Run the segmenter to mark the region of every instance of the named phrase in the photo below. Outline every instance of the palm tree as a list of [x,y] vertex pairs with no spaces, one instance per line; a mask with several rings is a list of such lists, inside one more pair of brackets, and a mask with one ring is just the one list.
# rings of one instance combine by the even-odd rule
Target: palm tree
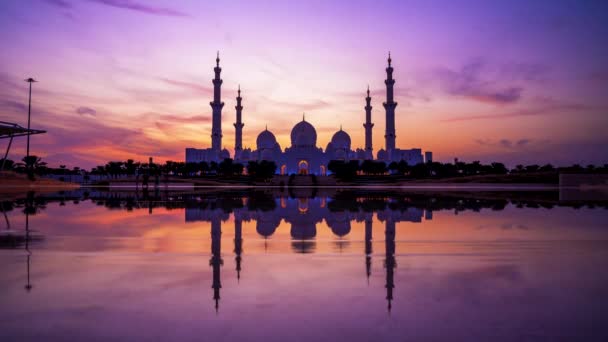
[[23,157],[22,160],[25,165],[27,170],[28,170],[28,176],[32,181],[34,178],[34,172],[39,168],[46,165],[46,163],[45,162],[41,162],[41,158],[37,156],[33,155]]
[[133,159],[128,159],[124,164],[126,173],[130,176],[134,175],[136,170],[137,166]]
[[110,161],[105,165],[105,169],[107,173],[116,178],[121,174],[123,170],[122,166],[123,164],[122,162]]

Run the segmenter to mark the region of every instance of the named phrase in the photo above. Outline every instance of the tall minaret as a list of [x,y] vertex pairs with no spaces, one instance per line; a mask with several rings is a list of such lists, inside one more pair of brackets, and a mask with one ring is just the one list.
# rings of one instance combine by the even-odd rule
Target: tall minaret
[[365,150],[369,157],[373,157],[372,150],[372,129],[374,125],[371,121],[371,112],[372,110],[370,92],[368,84],[367,93],[365,110],[366,112],[366,121],[364,125],[365,131]]
[[386,102],[383,103],[386,113],[386,125],[385,138],[386,144],[385,148],[388,153],[395,149],[395,109],[397,104],[394,100],[394,95],[393,88],[395,81],[392,76],[393,70],[391,64],[392,60],[389,51],[388,62],[388,67],[386,68],[387,78],[385,81],[387,94],[386,98]]
[[212,140],[212,149],[216,151],[220,151],[222,146],[221,114],[222,109],[224,104],[221,100],[221,86],[223,82],[220,77],[221,69],[219,65],[219,52],[218,50],[216,61],[216,66],[214,69],[215,77],[212,81],[214,86],[214,97],[213,102],[209,102],[212,108],[212,132],[211,136]]
[[234,123],[235,131],[235,158],[240,157],[240,153],[242,150],[242,129],[244,125],[241,120],[242,120],[242,111],[243,107],[241,104],[242,99],[241,95],[240,84],[238,88],[237,105],[235,106],[236,112],[236,122]]

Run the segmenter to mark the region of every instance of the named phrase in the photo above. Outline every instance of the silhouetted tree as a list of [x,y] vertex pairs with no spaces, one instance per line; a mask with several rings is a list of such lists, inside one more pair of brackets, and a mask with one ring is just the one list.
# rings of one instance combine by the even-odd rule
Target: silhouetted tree
[[202,161],[198,163],[198,167],[202,175],[203,174],[208,174],[209,170],[209,164],[207,162],[203,161]]
[[[397,162],[393,161],[388,166],[388,170],[396,174],[400,174],[399,169],[399,165]],[[361,167],[363,170],[363,163]],[[363,172],[365,172],[364,170]]]
[[0,158],[0,165],[2,165],[4,166],[3,170],[12,170],[14,166],[14,161],[10,159],[6,159],[2,158],[1,160]]
[[272,177],[276,173],[277,165],[272,161],[261,160],[261,162],[255,161],[249,161],[247,167],[248,173],[251,178],[258,179],[268,179]]
[[359,169],[358,161],[355,160],[347,162],[340,160],[331,160],[328,164],[328,170],[333,173],[336,177],[341,179],[348,180],[353,179]]
[[189,176],[193,176],[194,175],[198,172],[200,171],[199,168],[199,163],[193,162],[189,162],[187,163],[186,163],[184,168],[185,170],[185,175]]
[[209,173],[213,174],[217,174],[218,170],[218,163],[214,161],[212,161],[209,165]]
[[526,172],[536,172],[540,169],[539,165],[533,164],[534,165],[529,165],[525,167]]
[[30,155],[30,156],[23,157],[22,160],[25,165],[27,172],[28,176],[32,181],[34,178],[34,173],[38,171],[38,169],[46,165],[46,163],[41,161],[40,157],[34,155]]
[[127,175],[134,175],[136,171],[138,165],[135,163],[133,159],[129,159],[124,163],[125,169],[125,171]]
[[[366,160],[361,163],[360,168],[360,169],[364,174],[369,175],[378,175],[386,173],[387,169],[385,162],[379,161]],[[398,168],[398,164],[396,164],[397,166]]]
[[538,170],[546,172],[550,171],[554,171],[555,169],[553,165],[551,164],[546,164],[539,168],[541,169]]
[[240,163],[234,163],[232,166],[232,174],[235,175],[242,175],[242,174],[244,170],[244,165]]
[[229,158],[227,158],[218,164],[218,173],[219,175],[228,176],[232,176],[233,174],[233,160]]
[[503,163],[496,162],[492,162],[494,163],[491,163],[491,172],[495,174],[504,174],[508,173],[508,169],[506,167]]

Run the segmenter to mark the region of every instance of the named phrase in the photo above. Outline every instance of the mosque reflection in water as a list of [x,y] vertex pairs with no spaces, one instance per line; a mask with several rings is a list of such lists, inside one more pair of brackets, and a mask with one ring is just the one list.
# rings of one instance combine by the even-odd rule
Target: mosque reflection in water
[[[243,221],[255,220],[257,233],[266,238],[270,237],[280,225],[282,219],[291,225],[290,232],[294,251],[301,253],[309,253],[314,249],[315,239],[317,231],[316,225],[324,220],[336,235],[340,237],[347,235],[350,231],[350,221],[365,221],[365,263],[368,280],[371,273],[373,212],[356,211],[350,212],[333,212],[328,209],[326,197],[305,198],[298,198],[280,197],[279,202],[279,207],[256,210],[248,210],[247,201],[252,199],[243,198],[243,207],[233,209],[234,221],[234,248],[237,276],[240,280],[243,241],[242,234],[242,225]],[[211,222],[211,254],[210,265],[213,271],[213,297],[217,311],[219,306],[221,283],[221,270],[223,263],[221,247],[222,223],[228,221],[230,215],[221,208],[186,207],[186,222],[201,221]],[[385,244],[384,257],[384,265],[386,272],[386,296],[389,312],[393,298],[395,259],[395,223],[400,221],[421,222],[424,210],[417,208],[409,208],[404,211],[392,211],[387,209],[378,213],[378,219],[385,224],[384,239]],[[432,219],[432,212],[427,209],[426,214],[427,219]]]
[[[32,288],[30,281],[31,244],[42,240],[42,236],[30,232],[29,217],[38,213],[50,202],[58,202],[62,206],[71,201],[75,205],[82,201],[88,200],[111,209],[121,209],[125,210],[146,209],[152,215],[154,208],[163,207],[171,209],[185,208],[185,222],[206,222],[210,224],[211,256],[209,263],[212,270],[212,280],[213,298],[216,312],[220,305],[224,261],[221,247],[222,231],[227,228],[221,226],[233,216],[234,228],[234,251],[237,280],[241,276],[243,256],[243,222],[253,221],[258,234],[266,240],[273,235],[283,221],[290,226],[291,246],[294,253],[310,253],[315,251],[317,225],[324,222],[339,239],[349,234],[352,221],[364,222],[364,260],[368,282],[371,274],[373,250],[373,222],[384,224],[384,236],[375,238],[384,242],[384,251],[376,251],[375,255],[383,255],[387,308],[390,312],[395,285],[394,276],[396,265],[395,253],[396,223],[409,222],[415,223],[432,220],[434,211],[451,210],[455,214],[468,210],[478,211],[484,208],[500,211],[510,204],[516,207],[537,208],[541,207],[549,209],[555,206],[571,206],[577,208],[584,204],[559,202],[555,194],[549,193],[535,194],[530,201],[530,192],[520,200],[514,195],[500,197],[442,196],[417,193],[409,194],[386,191],[334,191],[319,193],[314,190],[307,190],[303,193],[268,191],[231,191],[179,194],[157,192],[153,193],[109,192],[83,190],[40,196],[29,193],[24,199],[0,202],[6,221],[7,231],[11,230],[6,212],[20,207],[25,215],[25,230],[22,235],[3,235],[2,248],[26,248],[27,283],[24,288],[29,292]],[[606,202],[594,203],[584,203],[589,207],[606,207]]]

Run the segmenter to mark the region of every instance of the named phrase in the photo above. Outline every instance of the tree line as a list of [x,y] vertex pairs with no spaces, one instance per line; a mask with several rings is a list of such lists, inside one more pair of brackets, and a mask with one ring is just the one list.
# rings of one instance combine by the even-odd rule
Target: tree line
[[[65,165],[61,165],[57,168],[50,167],[37,156],[31,155],[18,162],[8,159],[0,159],[3,170],[7,170],[30,175],[82,175],[86,177],[90,175],[96,175],[114,179],[126,176],[167,177],[240,177],[246,174],[249,178],[260,179],[268,179],[277,173],[277,166],[275,162],[269,161],[250,161],[245,164],[237,162],[229,158],[219,162],[184,162],[166,161],[165,163],[139,162],[129,159],[125,161],[110,161],[105,164],[94,167],[89,171],[76,167],[69,169]],[[542,173],[591,173],[603,173],[608,172],[608,164],[601,166],[587,165],[586,167],[576,164],[566,167],[556,167],[551,164],[539,165],[517,165],[509,170],[503,163],[495,162],[488,164],[482,164],[479,160],[468,163],[460,161],[453,163],[430,162],[411,165],[404,161],[387,163],[380,161],[367,160],[363,161],[353,160],[349,161],[333,160],[328,163],[327,169],[339,179],[352,179],[358,176],[371,176],[394,175],[418,179],[423,178],[448,178],[478,175],[496,175]]]
[[556,167],[551,164],[539,165],[534,164],[530,165],[517,165],[511,169],[507,168],[503,163],[495,162],[488,164],[483,164],[479,161],[474,161],[469,163],[463,162],[448,163],[434,162],[430,162],[411,165],[404,161],[388,163],[388,166],[385,162],[368,160],[361,162],[356,160],[348,161],[331,160],[328,165],[328,170],[341,179],[352,179],[358,176],[399,175],[416,179],[427,178],[450,178],[467,176],[484,175],[526,174],[543,173],[604,173],[608,172],[608,164],[599,167],[594,165],[587,165],[586,167],[576,164],[566,167]]

